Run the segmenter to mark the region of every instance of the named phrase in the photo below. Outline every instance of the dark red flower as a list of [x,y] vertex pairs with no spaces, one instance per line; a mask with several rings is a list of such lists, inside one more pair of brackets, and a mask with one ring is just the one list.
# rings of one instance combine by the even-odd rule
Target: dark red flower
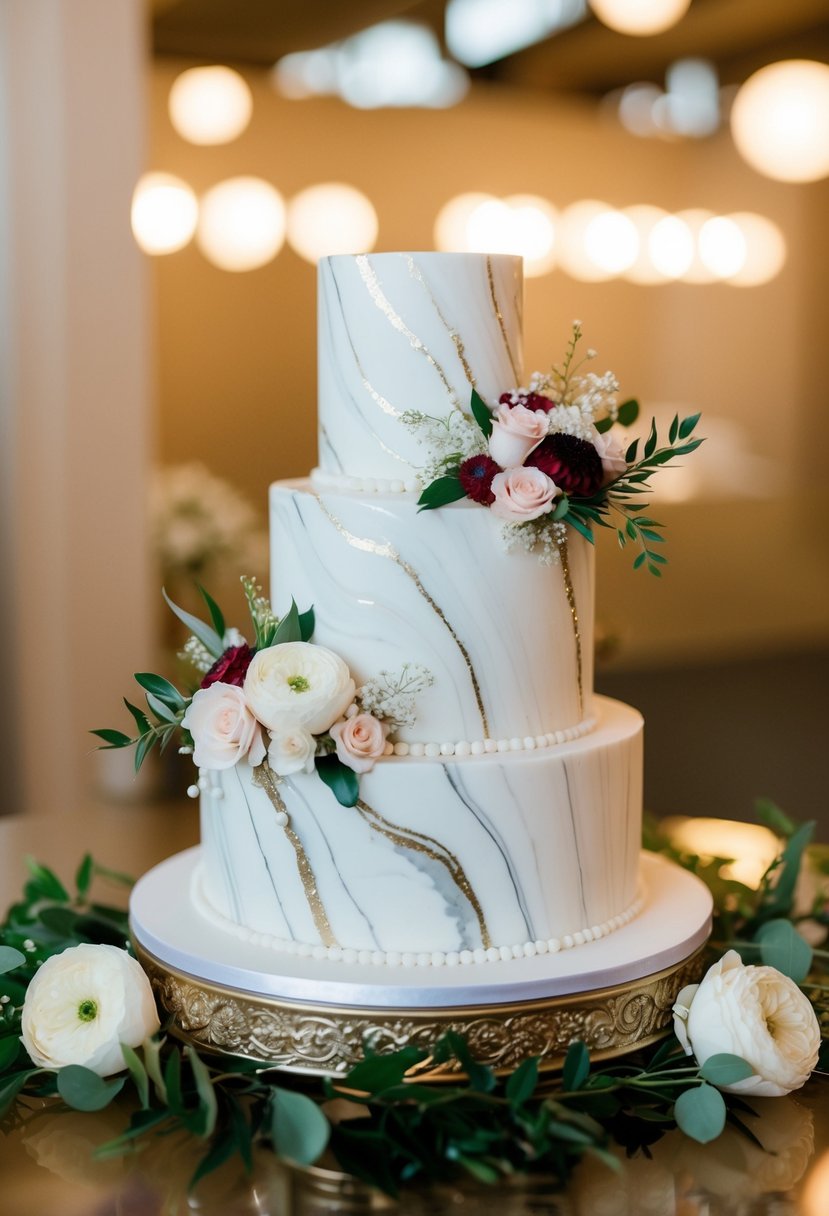
[[200,686],[203,689],[219,682],[242,687],[247,670],[254,653],[246,643],[228,648],[205,674]]
[[552,478],[558,488],[565,494],[586,497],[593,495],[601,486],[603,479],[602,462],[593,444],[571,435],[557,433],[546,437],[527,457],[525,464],[536,467]]
[[492,479],[501,471],[501,467],[487,454],[468,457],[460,466],[458,474],[461,484],[468,497],[481,504],[489,505],[496,499],[491,490]]
[[499,403],[513,406],[519,404],[530,410],[549,412],[555,408],[556,403],[541,394],[532,392],[525,394],[502,393],[499,399]]

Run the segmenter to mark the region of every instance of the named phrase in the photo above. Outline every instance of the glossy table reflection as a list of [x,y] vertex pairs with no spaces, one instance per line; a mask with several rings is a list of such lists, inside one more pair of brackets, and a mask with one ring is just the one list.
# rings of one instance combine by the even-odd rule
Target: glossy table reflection
[[[552,1216],[829,1216],[829,1079],[815,1078],[794,1098],[753,1102],[759,1115],[752,1128],[769,1151],[765,1153],[731,1128],[710,1146],[697,1146],[675,1131],[629,1161],[619,1149],[621,1169],[617,1175],[602,1163],[584,1160],[563,1194],[546,1178],[519,1179],[492,1189],[473,1186],[408,1192],[398,1204],[342,1177],[334,1168],[303,1171],[283,1168],[265,1151],[257,1155],[253,1177],[247,1179],[240,1164],[231,1161],[188,1195],[186,1186],[204,1147],[184,1135],[158,1138],[134,1156],[97,1162],[91,1152],[123,1129],[129,1114],[128,1100],[97,1114],[59,1113],[51,1106],[33,1103],[22,1109],[0,1140],[0,1216],[175,1216],[190,1212],[230,1216],[322,1216],[326,1213],[400,1212],[414,1216],[459,1212],[482,1216],[548,1213]],[[0,820],[0,902],[5,907],[22,887],[24,855],[33,854],[68,880],[86,848],[104,865],[136,874],[196,840],[197,808],[187,802],[147,808],[94,806],[83,815],[43,816]],[[100,889],[100,898],[113,898],[113,891]]]

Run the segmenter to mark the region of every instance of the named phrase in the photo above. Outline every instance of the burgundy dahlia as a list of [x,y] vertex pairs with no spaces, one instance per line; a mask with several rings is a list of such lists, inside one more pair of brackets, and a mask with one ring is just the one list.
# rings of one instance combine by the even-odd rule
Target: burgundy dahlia
[[549,412],[555,408],[555,402],[545,396],[534,392],[516,394],[507,392],[502,394],[499,399],[499,404],[522,405],[529,410]]
[[496,499],[490,488],[494,477],[503,470],[489,455],[484,454],[470,457],[463,461],[459,468],[458,477],[467,496],[476,502],[485,505],[490,505]]
[[240,645],[229,647],[216,661],[203,677],[200,687],[204,689],[218,682],[242,687],[247,670],[253,656],[253,652],[246,642]]
[[599,489],[603,480],[603,465],[595,447],[585,440],[565,434],[558,433],[546,437],[527,457],[525,465],[537,467],[549,476],[564,494],[588,498]]

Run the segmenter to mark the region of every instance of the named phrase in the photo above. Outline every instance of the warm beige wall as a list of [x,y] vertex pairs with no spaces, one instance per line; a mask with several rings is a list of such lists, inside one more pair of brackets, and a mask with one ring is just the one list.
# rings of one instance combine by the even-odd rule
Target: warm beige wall
[[[771,183],[741,164],[726,133],[697,146],[639,141],[597,117],[593,107],[479,85],[463,105],[448,111],[359,112],[334,101],[280,101],[264,76],[249,76],[256,98],[252,125],[239,140],[223,148],[195,148],[175,136],[165,112],[168,87],[182,65],[161,61],[153,67],[150,165],[180,174],[200,191],[228,176],[251,173],[270,179],[287,197],[313,182],[344,179],[366,192],[379,212],[379,249],[431,248],[433,216],[450,196],[466,190],[542,194],[559,206],[590,196],[620,206],[647,201],[672,211],[697,205],[718,211],[757,210],[780,224],[790,245],[789,263],[775,282],[757,289],[677,284],[644,288],[621,282],[585,285],[559,272],[527,282],[525,342],[528,369],[558,357],[573,316],[586,321],[589,342],[644,404],[673,403],[743,424],[755,453],[773,460],[786,494],[777,502],[672,509],[674,563],[666,591],[628,570],[627,556],[601,560],[600,614],[624,635],[628,656],[798,643],[826,637],[829,578],[822,526],[787,493],[817,487],[823,467],[817,412],[829,358],[816,339],[823,286],[818,269],[828,241],[821,215],[827,185],[803,188]],[[161,457],[166,463],[200,459],[264,503],[269,481],[306,472],[315,462],[315,271],[287,248],[266,268],[239,276],[216,270],[192,247],[155,263]]]

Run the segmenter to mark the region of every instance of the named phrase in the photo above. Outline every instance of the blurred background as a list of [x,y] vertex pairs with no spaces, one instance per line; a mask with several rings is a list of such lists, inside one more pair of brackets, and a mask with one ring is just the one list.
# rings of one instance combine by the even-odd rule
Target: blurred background
[[631,567],[612,542],[598,547],[599,690],[636,704],[646,715],[646,807],[656,813],[750,818],[757,794],[829,829],[823,762],[829,730],[829,562],[825,410],[829,368],[826,328],[829,192],[829,17],[825,0],[351,0],[4,0],[0,8],[0,619],[5,675],[0,711],[1,812],[81,808],[91,799],[150,797],[153,789],[133,783],[130,756],[90,751],[88,728],[125,725],[118,707],[136,668],[154,669],[171,646],[157,587],[182,588],[195,574],[241,611],[235,576],[243,569],[267,582],[266,491],[271,480],[305,474],[316,462],[314,261],[324,253],[403,249],[480,249],[525,255],[525,369],[546,368],[564,347],[572,318],[581,318],[599,370],[612,368],[649,417],[703,411],[707,442],[685,469],[663,475],[656,515],[668,525],[670,566],[660,583]]

